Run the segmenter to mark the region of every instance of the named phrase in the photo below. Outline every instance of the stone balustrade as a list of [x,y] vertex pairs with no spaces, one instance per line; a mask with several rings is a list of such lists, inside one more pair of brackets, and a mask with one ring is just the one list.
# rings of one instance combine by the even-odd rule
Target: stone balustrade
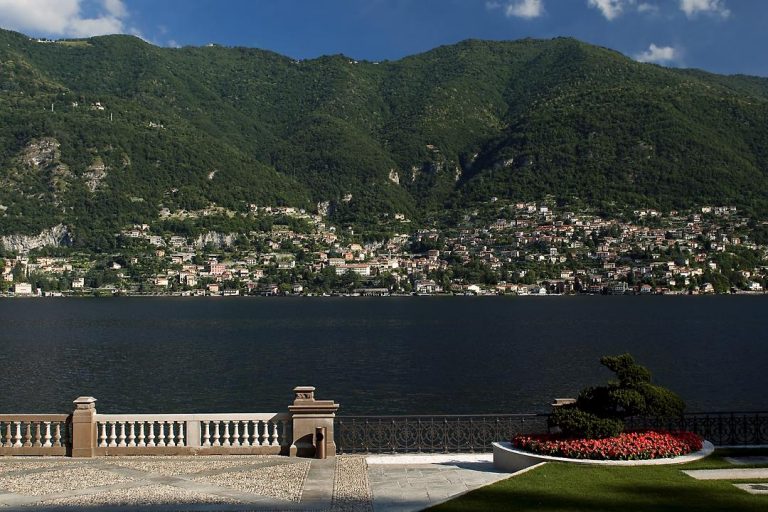
[[[96,411],[96,399],[92,397],[79,397],[74,402],[75,408],[72,414],[0,415],[0,456],[17,455],[70,455],[74,457],[86,457],[120,455],[212,455],[245,454],[305,456],[312,457],[318,452],[332,457],[336,452],[333,436],[333,422],[338,405],[329,400],[315,400],[313,387],[302,386],[294,389],[295,400],[286,413],[110,414],[101,414]],[[317,450],[318,437],[322,438],[323,450]],[[322,429],[323,436],[314,437],[315,429]]]
[[194,453],[238,454],[287,454],[291,443],[289,435],[291,415],[287,413],[269,413],[265,414],[203,414],[159,415],[118,415],[96,414],[97,433],[96,454],[140,454],[154,452],[161,448],[165,454]]
[[39,414],[35,415],[0,415],[0,455],[65,455],[69,442],[69,415]]

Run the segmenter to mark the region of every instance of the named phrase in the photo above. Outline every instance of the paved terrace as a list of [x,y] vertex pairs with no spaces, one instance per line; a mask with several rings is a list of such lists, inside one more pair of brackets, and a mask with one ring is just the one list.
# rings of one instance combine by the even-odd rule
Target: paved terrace
[[347,456],[318,460],[265,455],[141,457],[102,457],[91,459],[28,457],[0,457],[0,510],[71,510],[75,509],[122,510],[189,510],[212,511],[226,510],[289,511],[307,510],[343,512],[416,511],[510,476],[493,470],[491,454],[476,455],[435,455]]

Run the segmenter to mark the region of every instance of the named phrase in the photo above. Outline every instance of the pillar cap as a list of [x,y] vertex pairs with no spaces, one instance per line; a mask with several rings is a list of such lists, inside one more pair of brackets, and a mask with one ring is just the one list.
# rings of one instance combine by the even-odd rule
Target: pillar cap
[[313,386],[298,386],[293,389],[295,396],[295,400],[314,400],[314,393],[316,388]]
[[77,409],[90,409],[95,408],[95,403],[97,400],[96,398],[89,396],[83,396],[76,398],[73,402],[76,406]]

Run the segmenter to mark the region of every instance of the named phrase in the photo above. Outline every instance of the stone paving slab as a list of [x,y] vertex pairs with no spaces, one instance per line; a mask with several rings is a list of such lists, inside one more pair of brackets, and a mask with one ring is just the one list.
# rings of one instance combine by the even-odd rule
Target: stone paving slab
[[742,483],[738,484],[734,484],[734,486],[747,492],[751,494],[762,495],[768,495],[768,483]]
[[725,457],[725,460],[731,464],[738,465],[764,465],[768,466],[768,456],[746,456],[742,457]]
[[395,455],[369,456],[367,459],[369,467],[368,472],[373,495],[373,512],[414,512],[438,504],[465,493],[510,477],[510,473],[504,473],[495,469],[492,462],[492,454],[470,454],[420,455]]
[[365,457],[369,465],[397,465],[426,464],[452,464],[456,465],[470,463],[493,463],[493,453],[478,453],[476,454],[404,454],[382,455],[372,455]]
[[734,468],[732,469],[689,470],[683,470],[684,473],[698,480],[728,480],[751,479],[768,479],[768,468]]

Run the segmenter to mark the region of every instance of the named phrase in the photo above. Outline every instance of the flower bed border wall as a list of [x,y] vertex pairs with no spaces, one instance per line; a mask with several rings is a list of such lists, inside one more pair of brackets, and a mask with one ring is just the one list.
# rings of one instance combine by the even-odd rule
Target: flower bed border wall
[[516,449],[512,447],[512,442],[492,442],[494,467],[499,470],[506,472],[515,472],[542,462],[560,462],[578,464],[612,466],[636,466],[681,464],[699,460],[712,454],[714,450],[713,444],[705,440],[701,450],[686,455],[670,458],[666,458],[639,460],[609,460],[579,459],[541,455]]

